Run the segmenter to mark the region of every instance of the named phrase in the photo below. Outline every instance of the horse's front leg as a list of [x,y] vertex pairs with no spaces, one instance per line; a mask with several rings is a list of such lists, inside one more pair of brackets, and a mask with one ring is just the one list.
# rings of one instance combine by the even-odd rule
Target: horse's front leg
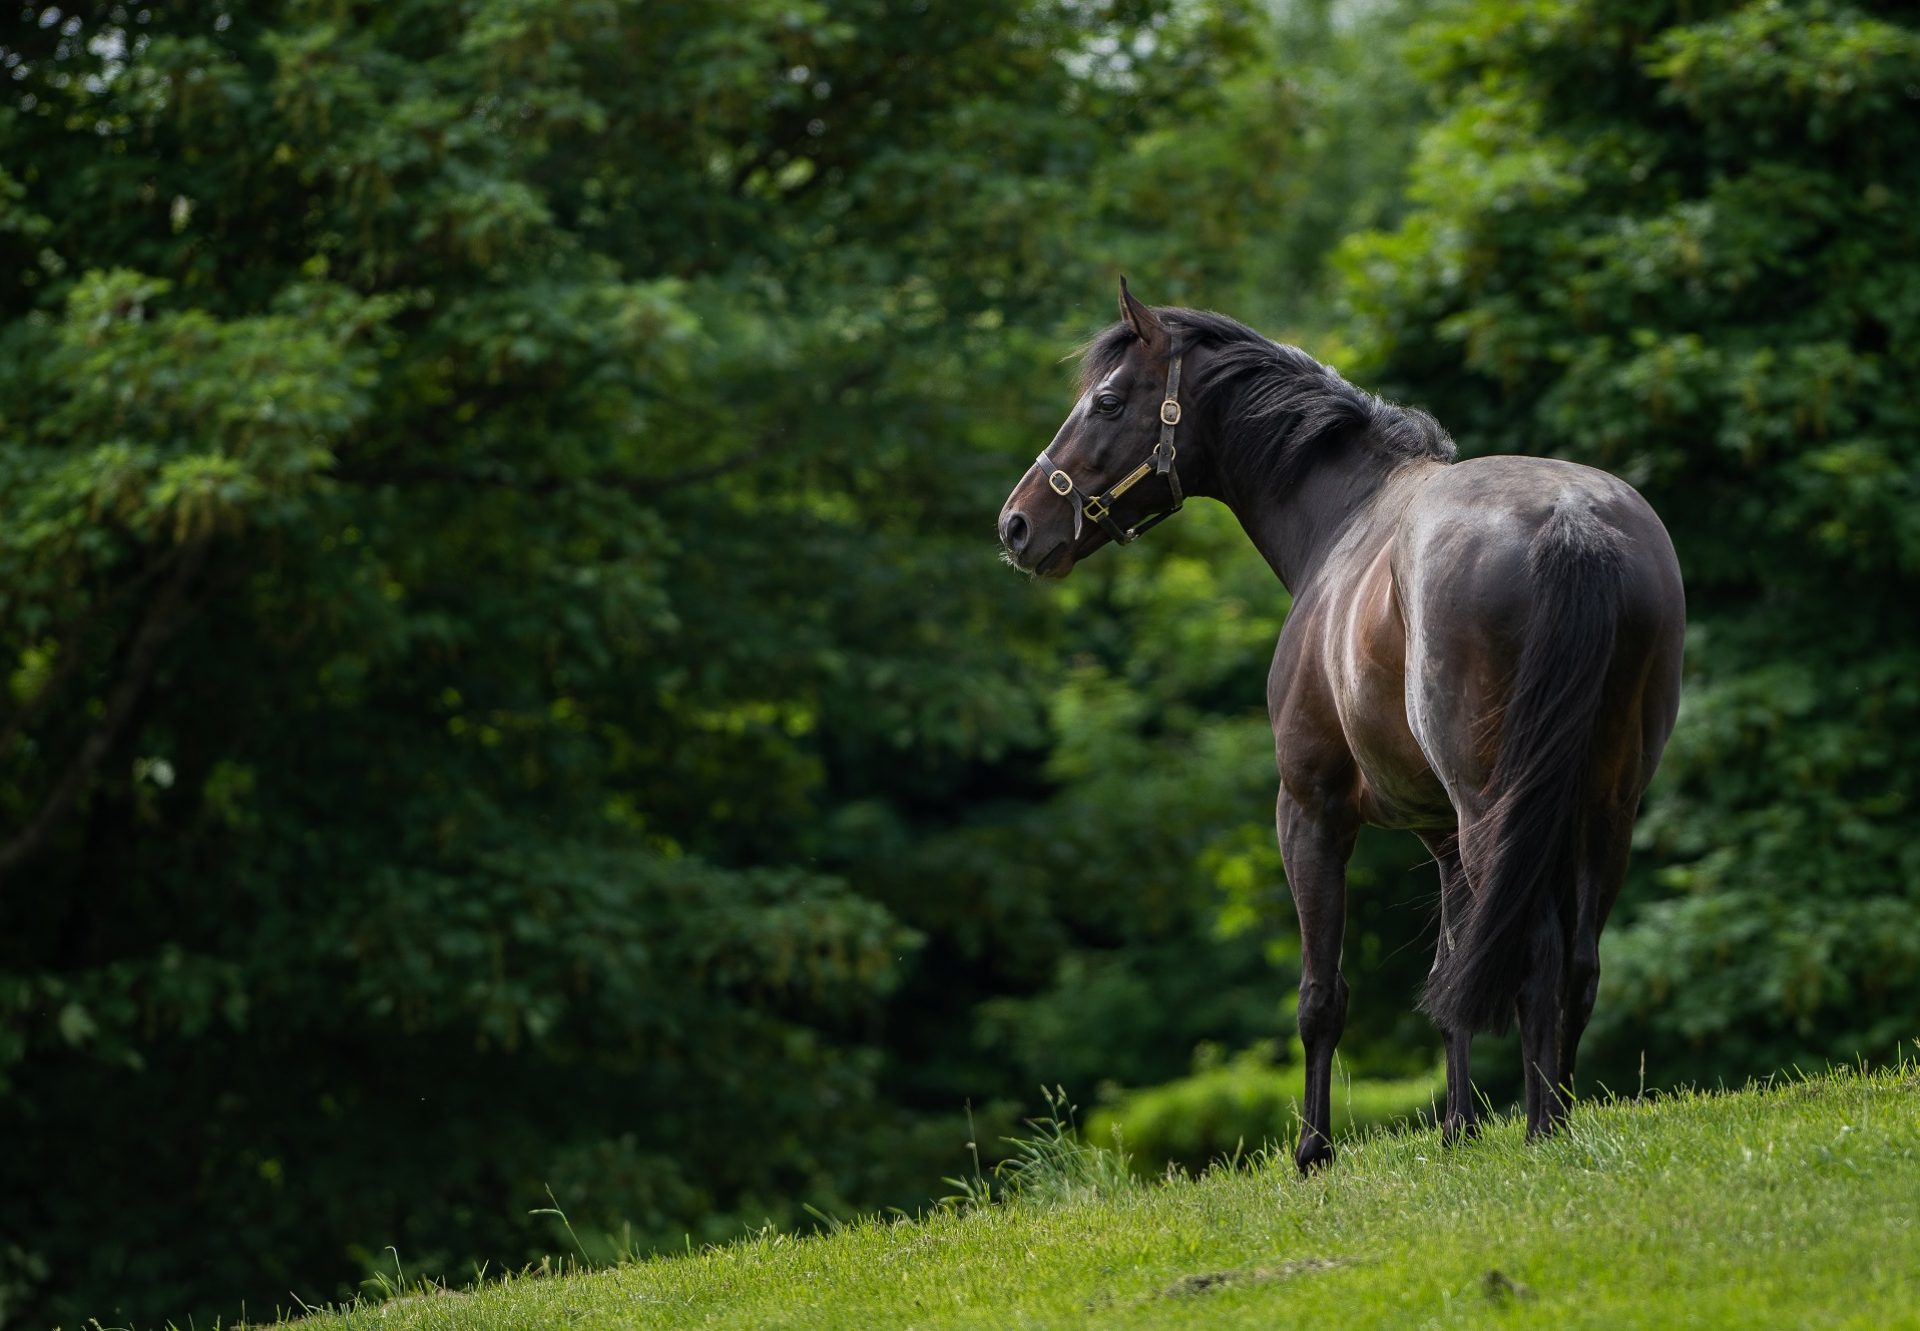
[[1345,1022],[1348,990],[1340,969],[1345,917],[1345,874],[1357,830],[1357,820],[1329,801],[1302,802],[1283,789],[1278,801],[1277,822],[1284,868],[1300,922],[1302,975],[1297,1016],[1306,1062],[1302,1133],[1295,1160],[1302,1174],[1332,1159],[1331,1064]]

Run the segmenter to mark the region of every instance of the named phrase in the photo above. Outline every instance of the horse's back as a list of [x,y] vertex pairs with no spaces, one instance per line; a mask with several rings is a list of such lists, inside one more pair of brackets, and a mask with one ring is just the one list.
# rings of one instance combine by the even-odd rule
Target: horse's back
[[1409,726],[1458,807],[1485,785],[1494,764],[1500,715],[1528,626],[1537,621],[1554,584],[1541,576],[1543,546],[1562,546],[1561,557],[1606,569],[1611,657],[1597,748],[1619,775],[1622,797],[1637,800],[1672,726],[1677,705],[1684,602],[1677,557],[1663,525],[1646,501],[1627,483],[1603,471],[1553,459],[1500,455],[1437,468],[1404,513],[1393,540],[1393,577],[1407,637],[1406,700]]
[[1477,609],[1493,614],[1496,625],[1516,628],[1506,622],[1530,608],[1532,588],[1526,573],[1529,552],[1541,531],[1555,518],[1576,514],[1618,537],[1628,610],[1663,619],[1670,608],[1678,624],[1683,609],[1678,562],[1665,528],[1646,501],[1625,481],[1598,469],[1549,458],[1496,455],[1437,469],[1406,510],[1395,540],[1395,576],[1402,596],[1412,602],[1470,594]]

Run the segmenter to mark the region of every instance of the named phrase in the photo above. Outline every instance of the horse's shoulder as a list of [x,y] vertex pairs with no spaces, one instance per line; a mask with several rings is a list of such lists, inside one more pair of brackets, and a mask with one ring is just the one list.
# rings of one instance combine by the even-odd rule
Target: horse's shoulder
[[1278,637],[1268,680],[1268,707],[1283,779],[1288,784],[1343,780],[1353,764],[1342,740],[1335,690],[1327,668],[1325,648],[1332,605],[1326,597],[1310,595],[1297,598]]

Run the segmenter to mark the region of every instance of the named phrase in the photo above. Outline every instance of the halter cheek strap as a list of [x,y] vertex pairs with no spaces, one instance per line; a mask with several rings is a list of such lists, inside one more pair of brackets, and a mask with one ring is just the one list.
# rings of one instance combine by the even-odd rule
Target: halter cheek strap
[[[1185,499],[1175,464],[1176,453],[1174,435],[1182,415],[1178,394],[1183,357],[1177,352],[1171,360],[1164,398],[1159,408],[1160,434],[1148,458],[1103,493],[1089,496],[1042,450],[1035,463],[1046,471],[1049,488],[1074,505],[1074,540],[1079,540],[1086,519],[1097,523],[1117,544],[1126,544],[1180,510]],[[1166,478],[1171,498],[1171,506],[1128,528],[1122,528],[1112,515],[1113,503],[1151,473]]]

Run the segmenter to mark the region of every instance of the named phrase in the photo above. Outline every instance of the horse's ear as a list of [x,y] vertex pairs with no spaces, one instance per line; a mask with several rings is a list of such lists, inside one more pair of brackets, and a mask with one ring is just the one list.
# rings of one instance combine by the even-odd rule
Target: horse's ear
[[1170,335],[1155,313],[1148,307],[1134,298],[1129,290],[1125,277],[1119,278],[1119,298],[1122,318],[1150,351],[1156,354],[1163,353],[1170,343]]

